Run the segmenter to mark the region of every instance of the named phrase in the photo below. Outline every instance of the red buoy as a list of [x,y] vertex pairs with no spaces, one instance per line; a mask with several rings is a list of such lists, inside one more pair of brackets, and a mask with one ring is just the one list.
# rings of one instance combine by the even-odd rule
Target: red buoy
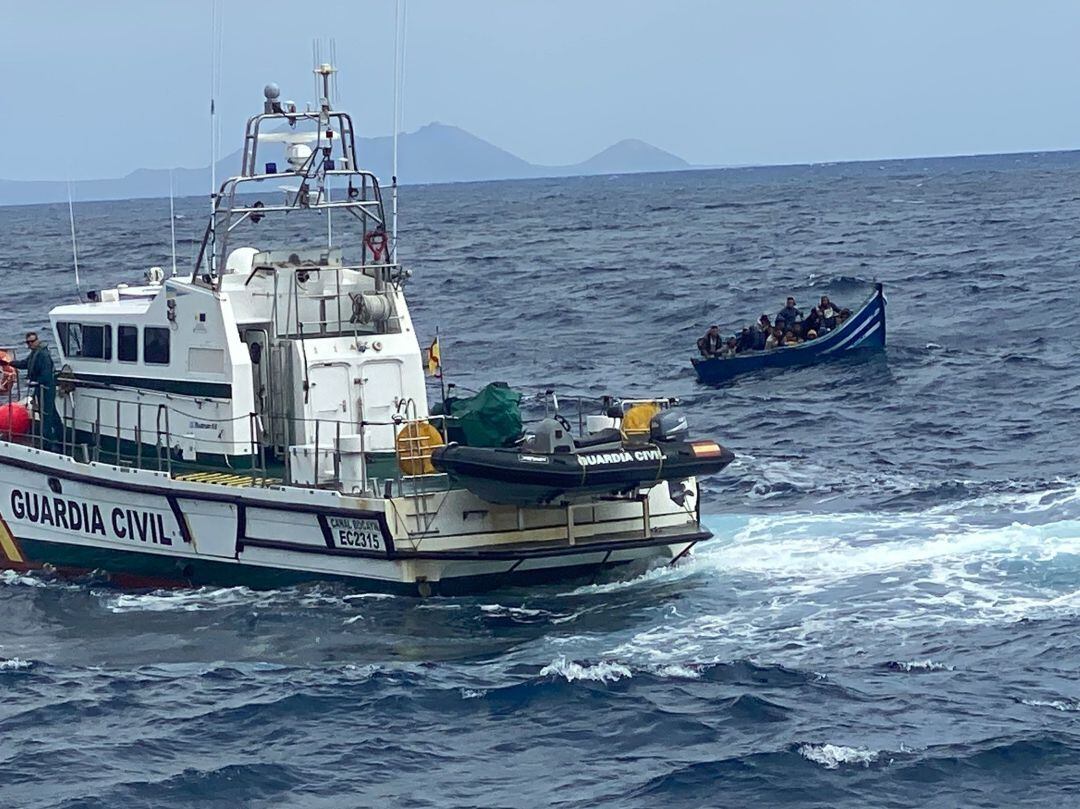
[[18,403],[7,403],[0,406],[0,440],[5,440],[10,437],[24,436],[30,432],[32,420],[28,409],[25,405]]

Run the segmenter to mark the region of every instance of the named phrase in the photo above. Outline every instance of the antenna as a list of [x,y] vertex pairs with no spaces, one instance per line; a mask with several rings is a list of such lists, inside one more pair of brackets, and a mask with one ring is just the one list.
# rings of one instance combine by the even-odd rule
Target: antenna
[[390,259],[392,263],[397,263],[398,227],[398,136],[403,116],[403,91],[405,47],[407,28],[407,0],[395,0],[395,43],[394,66],[394,114],[392,140],[392,213]]
[[210,63],[210,168],[211,247],[208,265],[212,275],[215,270],[216,234],[214,219],[216,208],[217,189],[216,178],[216,165],[220,136],[220,132],[216,116],[216,95],[220,89],[220,65],[223,48],[223,28],[218,0],[211,0]]
[[172,275],[174,278],[177,274],[176,245],[175,218],[174,199],[174,185],[173,170],[170,168],[169,177],[169,182],[170,222],[171,244],[172,266]]
[[210,60],[210,86],[209,90],[210,98],[209,118],[210,128],[210,192],[211,212],[213,216],[215,206],[214,199],[216,192],[216,143],[215,134],[216,112],[215,95],[217,71],[217,39],[218,17],[219,12],[217,0],[211,0]]
[[82,300],[81,285],[79,273],[75,226],[73,207],[72,182],[69,180],[67,184],[70,232],[71,236],[74,270],[75,277],[78,296],[80,301]]
[[[340,106],[339,74],[335,72],[332,77],[332,90],[333,96],[332,101],[335,106]],[[338,64],[336,54],[336,38],[331,37],[329,41],[330,58],[329,62],[337,68]]]
[[317,105],[321,108],[323,100],[332,108],[339,103],[339,92],[337,75],[336,44],[336,39],[331,37],[326,39],[318,38],[312,38],[312,51],[315,99]]

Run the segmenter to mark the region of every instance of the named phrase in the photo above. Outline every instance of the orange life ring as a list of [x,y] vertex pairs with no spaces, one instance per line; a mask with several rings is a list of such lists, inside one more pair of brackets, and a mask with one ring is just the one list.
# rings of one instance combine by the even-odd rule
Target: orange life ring
[[18,372],[11,364],[13,358],[9,351],[0,350],[0,394],[4,394],[8,393],[15,387],[18,377]]
[[388,254],[388,238],[385,230],[379,229],[368,232],[364,238],[365,244],[372,254],[372,262],[380,262],[384,256]]

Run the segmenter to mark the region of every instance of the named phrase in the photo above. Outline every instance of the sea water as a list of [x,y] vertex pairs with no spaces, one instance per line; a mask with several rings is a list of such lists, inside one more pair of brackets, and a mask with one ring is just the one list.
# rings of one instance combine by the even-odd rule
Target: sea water
[[[326,586],[262,592],[234,588],[128,593],[92,581],[62,584],[37,575],[0,573],[0,800],[22,807],[437,807],[960,806],[1073,805],[1080,780],[1080,639],[1080,406],[1074,326],[1080,211],[1080,155],[1052,154],[403,188],[402,258],[414,271],[409,297],[423,343],[439,328],[447,380],[464,392],[498,379],[525,391],[528,412],[542,414],[543,390],[555,389],[570,416],[572,395],[663,393],[679,397],[696,436],[716,437],[738,455],[729,470],[704,482],[705,523],[717,535],[680,566],[455,599],[392,598]],[[689,365],[695,340],[713,321],[728,331],[781,308],[788,293],[805,309],[822,294],[854,309],[875,279],[885,282],[889,347],[882,356],[748,376],[718,390],[698,386]],[[1,342],[18,346],[23,329],[44,327],[49,306],[74,300],[65,205],[0,209]],[[75,205],[84,288],[136,280],[149,264],[169,264],[168,200]],[[178,253],[186,260],[197,242],[204,200],[181,200]]]

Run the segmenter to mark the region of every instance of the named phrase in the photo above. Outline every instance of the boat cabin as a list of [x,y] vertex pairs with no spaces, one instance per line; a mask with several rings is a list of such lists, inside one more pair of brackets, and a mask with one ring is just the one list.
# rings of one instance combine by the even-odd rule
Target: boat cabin
[[[315,483],[333,473],[339,447],[350,446],[372,465],[394,455],[399,424],[428,417],[428,407],[421,353],[402,288],[408,273],[397,263],[378,180],[359,166],[351,116],[331,109],[324,96],[318,109],[299,112],[293,104],[279,102],[277,87],[268,85],[263,113],[247,121],[242,173],[225,181],[214,197],[214,209],[191,275],[167,277],[159,267],[148,270],[144,285],[94,291],[84,303],[56,307],[50,314],[61,361],[58,407],[67,428],[65,441],[96,456],[145,457],[237,469],[284,467],[281,476],[296,482]],[[264,154],[266,145],[285,148],[284,161]]]

